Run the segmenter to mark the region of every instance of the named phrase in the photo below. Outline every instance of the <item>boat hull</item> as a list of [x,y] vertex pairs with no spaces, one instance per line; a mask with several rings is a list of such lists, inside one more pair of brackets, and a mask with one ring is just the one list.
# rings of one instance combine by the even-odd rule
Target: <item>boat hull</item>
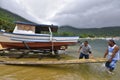
[[46,49],[55,50],[67,49],[68,44],[69,45],[72,45],[76,43],[77,43],[77,41],[78,37],[53,37],[51,38],[50,36],[46,35],[29,35],[13,34],[4,33],[0,35],[0,44],[3,48],[10,49],[40,49],[38,50],[42,49]]
[[[10,49],[29,49],[27,48],[32,49],[39,49],[37,50],[44,49],[50,49],[53,50],[51,49],[56,50],[60,50],[67,49],[67,46],[70,45],[75,44],[75,42],[25,42],[27,43],[19,42],[0,42],[0,44],[1,44],[3,48]],[[26,45],[27,45],[27,46],[26,47]]]

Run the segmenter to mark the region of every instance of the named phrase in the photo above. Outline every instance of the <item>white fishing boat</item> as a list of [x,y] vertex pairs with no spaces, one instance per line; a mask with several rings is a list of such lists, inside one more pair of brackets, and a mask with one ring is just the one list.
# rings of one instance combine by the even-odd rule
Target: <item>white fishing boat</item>
[[45,49],[56,50],[67,49],[67,46],[77,43],[77,42],[79,38],[79,37],[76,36],[72,37],[59,37],[53,36],[53,32],[57,32],[58,28],[58,26],[54,25],[45,25],[41,24],[29,23],[17,21],[18,22],[15,22],[16,25],[14,30],[13,33],[7,33],[3,31],[0,31],[0,46],[1,44],[2,48],[9,49],[38,49],[36,50]]

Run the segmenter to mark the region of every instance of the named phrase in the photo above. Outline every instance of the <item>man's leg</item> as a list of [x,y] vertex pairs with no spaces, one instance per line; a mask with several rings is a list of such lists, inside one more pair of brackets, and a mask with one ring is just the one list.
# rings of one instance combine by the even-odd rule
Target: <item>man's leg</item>
[[110,68],[111,73],[113,70],[114,70],[116,66],[117,60],[112,60],[112,61],[109,66]]
[[110,68],[110,62],[108,60],[105,64],[106,68]]
[[84,55],[83,53],[80,53],[79,59],[82,59]]
[[107,68],[109,73],[113,73],[112,72],[115,68],[117,61],[118,60],[112,60],[112,62],[108,62],[108,60],[105,65]]
[[89,59],[89,54],[85,54],[85,59]]

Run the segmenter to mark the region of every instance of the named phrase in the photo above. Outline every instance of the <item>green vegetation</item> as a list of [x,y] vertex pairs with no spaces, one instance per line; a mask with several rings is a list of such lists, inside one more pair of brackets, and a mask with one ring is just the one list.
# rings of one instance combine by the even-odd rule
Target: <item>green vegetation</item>
[[10,32],[14,29],[15,23],[14,25],[14,21],[27,21],[27,22],[29,21],[19,16],[8,11],[1,8],[0,9],[0,29],[4,29],[8,32]]
[[[58,35],[61,36],[80,36],[81,38],[90,37],[104,37],[109,36],[107,37],[111,36],[112,37],[116,36],[120,36],[120,26],[107,27],[101,28],[93,28],[81,29],[75,28],[71,26],[60,26],[58,30],[58,33],[53,33],[53,35],[58,36]],[[20,21],[31,22],[19,16],[8,11],[1,8],[0,9],[0,29],[4,29],[8,32],[12,32],[14,28],[15,24],[14,25],[14,21]]]
[[71,36],[69,35],[73,36],[74,35],[82,37],[80,38],[91,37],[107,37],[105,36],[110,37],[120,36],[120,26],[105,27],[101,28],[91,28],[83,29],[85,28],[81,29],[75,28],[71,26],[61,26],[59,29],[58,33],[61,33],[61,35],[65,35],[63,34],[67,32],[67,35],[65,36]]

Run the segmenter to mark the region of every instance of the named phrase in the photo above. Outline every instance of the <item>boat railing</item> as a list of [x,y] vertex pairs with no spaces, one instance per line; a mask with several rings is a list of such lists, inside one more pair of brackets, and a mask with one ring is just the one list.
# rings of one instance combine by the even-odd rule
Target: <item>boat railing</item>
[[23,34],[11,33],[4,32],[3,35],[8,36],[14,36],[12,35],[17,36],[39,36],[37,37],[42,36],[50,37],[50,34]]

